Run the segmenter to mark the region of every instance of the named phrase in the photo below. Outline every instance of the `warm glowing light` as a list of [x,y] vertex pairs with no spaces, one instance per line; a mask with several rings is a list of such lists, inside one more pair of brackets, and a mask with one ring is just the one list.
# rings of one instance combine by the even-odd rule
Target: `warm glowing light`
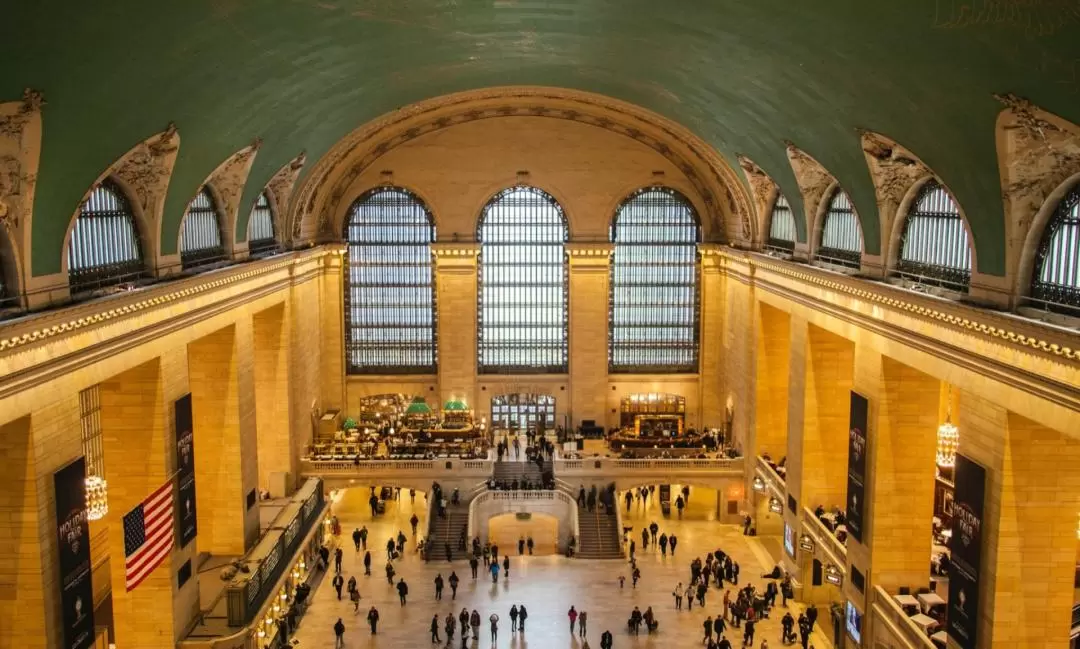
[[936,460],[939,467],[947,468],[955,466],[956,454],[958,449],[959,435],[958,428],[947,418],[945,422],[940,425],[937,431],[937,443]]
[[765,491],[766,487],[765,483],[763,479],[759,477],[755,477],[753,480],[752,486],[755,491],[761,492]]
[[107,490],[107,482],[99,476],[91,475],[86,478],[85,483],[87,511],[87,516],[89,520],[100,520],[108,513]]

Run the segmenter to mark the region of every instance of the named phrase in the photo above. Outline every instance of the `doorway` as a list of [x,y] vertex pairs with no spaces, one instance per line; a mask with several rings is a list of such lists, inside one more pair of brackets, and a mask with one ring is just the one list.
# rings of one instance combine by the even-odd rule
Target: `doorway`
[[492,398],[491,407],[492,428],[506,430],[513,433],[547,431],[555,428],[555,397],[551,395],[531,393],[516,393],[496,396]]

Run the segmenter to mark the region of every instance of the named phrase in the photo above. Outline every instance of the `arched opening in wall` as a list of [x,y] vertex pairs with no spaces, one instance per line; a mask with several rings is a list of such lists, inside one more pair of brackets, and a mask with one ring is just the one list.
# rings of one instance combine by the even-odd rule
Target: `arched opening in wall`
[[224,261],[226,257],[222,236],[221,217],[218,206],[208,188],[203,186],[189,204],[181,223],[181,243],[180,250],[183,269],[188,270],[210,265]]
[[905,218],[899,244],[896,275],[920,285],[930,287],[937,287],[960,293],[966,293],[970,283],[972,267],[972,251],[966,225],[957,204],[947,189],[932,177],[919,190]]
[[1080,183],[1072,188],[1060,202],[1042,232],[1040,242],[1035,254],[1029,300],[1050,311],[1073,317],[1080,317]]
[[514,556],[522,539],[526,540],[525,553],[529,553],[527,540],[531,538],[533,543],[532,555],[550,555],[559,553],[559,520],[554,515],[532,512],[515,512],[494,516],[488,520],[488,541],[499,546],[500,555]]
[[0,318],[6,312],[10,312],[18,310],[22,303],[17,260],[17,253],[7,228],[0,227]]
[[533,186],[516,186],[498,192],[484,207],[478,224],[478,239],[481,245],[479,260],[478,321],[478,371],[483,374],[567,373],[568,369],[568,301],[567,262],[564,247],[568,237],[568,223],[563,209],[552,196]]
[[433,256],[431,245],[436,236],[434,217],[425,204],[412,192],[401,187],[383,186],[365,192],[351,206],[347,216],[344,235],[347,244],[345,290],[345,353],[348,374],[433,374],[437,369],[436,304],[433,276]]
[[494,396],[491,400],[491,428],[493,432],[504,431],[515,434],[521,432],[541,433],[555,428],[556,405],[554,395],[530,393],[517,393]]
[[862,245],[862,238],[859,218],[849,197],[843,189],[836,187],[833,192],[828,203],[828,207],[823,219],[820,234],[820,243],[815,254],[815,260],[848,268],[858,269],[861,263]]
[[689,201],[676,191],[665,187],[650,187],[636,191],[618,207],[611,226],[611,239],[615,246],[611,264],[610,301],[609,371],[615,373],[692,373],[698,370],[700,299],[697,245],[700,240],[700,224],[696,213]]
[[278,247],[274,225],[274,215],[267,191],[263,191],[259,196],[250,214],[248,226],[248,234],[249,254],[253,257],[266,256],[276,251]]
[[127,196],[111,179],[106,179],[93,189],[81,207],[68,241],[67,264],[70,291],[72,295],[90,292],[107,287],[130,284],[146,276],[142,242],[134,213]]
[[785,257],[790,257],[794,251],[797,234],[795,218],[790,206],[782,191],[778,189],[771,213],[766,244],[766,249],[780,254]]

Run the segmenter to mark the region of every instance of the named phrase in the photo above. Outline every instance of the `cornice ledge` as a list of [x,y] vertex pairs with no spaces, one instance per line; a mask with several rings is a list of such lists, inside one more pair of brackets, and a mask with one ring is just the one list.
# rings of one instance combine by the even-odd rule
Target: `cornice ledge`
[[[1073,361],[1080,361],[1080,350],[972,318],[936,309],[924,304],[919,304],[882,291],[857,286],[866,280],[851,279],[843,281],[808,271],[805,267],[800,267],[764,256],[755,256],[750,262],[752,266],[757,266],[797,280],[849,295],[863,300],[946,324],[956,328],[1023,347],[1038,352]],[[886,288],[875,285],[875,289]]]
[[[0,355],[20,350],[32,345],[45,342],[57,337],[70,334],[86,328],[120,319],[197,295],[293,266],[300,258],[296,253],[292,255],[256,262],[254,267],[247,265],[238,267],[238,271],[207,281],[198,282],[198,277],[190,279],[196,283],[155,295],[151,294],[157,287],[149,287],[150,294],[144,299],[106,309],[106,304],[92,303],[70,307],[69,313],[88,309],[94,306],[101,306],[100,311],[76,317],[14,336],[0,337]],[[320,248],[313,256],[317,257],[335,253]],[[12,329],[23,323],[13,323]]]
[[564,248],[567,254],[571,257],[608,257],[614,252],[614,244],[601,242],[591,243],[580,242],[582,243],[569,243],[565,244]]
[[431,244],[432,252],[438,257],[444,257],[448,258],[457,257],[475,257],[479,255],[481,248],[479,243],[436,242]]

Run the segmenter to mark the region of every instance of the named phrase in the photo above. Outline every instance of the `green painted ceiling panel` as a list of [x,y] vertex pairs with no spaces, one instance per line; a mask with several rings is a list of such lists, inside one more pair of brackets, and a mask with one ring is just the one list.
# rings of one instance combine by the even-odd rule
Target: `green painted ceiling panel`
[[44,142],[33,223],[34,274],[58,272],[67,223],[93,179],[129,148],[175,121],[182,141],[168,196],[161,245],[163,253],[175,252],[184,206],[213,168],[258,136],[265,139],[250,176],[236,231],[243,236],[252,201],[274,172],[304,149],[312,162],[349,131],[386,111],[439,94],[496,85],[554,85],[603,93],[657,111],[697,132],[733,162],[736,151],[750,156],[778,181],[798,212],[798,192],[782,143],[790,139],[828,168],[851,195],[862,218],[867,251],[877,253],[879,237],[873,189],[855,129],[861,126],[889,135],[921,157],[949,185],[969,216],[982,272],[1004,273],[1004,230],[993,128],[999,107],[991,93],[1014,92],[1073,121],[1080,121],[1080,7],[1055,0],[981,2],[966,0],[814,0],[666,0],[184,0],[87,2],[41,0],[11,4],[0,27],[0,97],[15,100],[26,86],[45,92]]

